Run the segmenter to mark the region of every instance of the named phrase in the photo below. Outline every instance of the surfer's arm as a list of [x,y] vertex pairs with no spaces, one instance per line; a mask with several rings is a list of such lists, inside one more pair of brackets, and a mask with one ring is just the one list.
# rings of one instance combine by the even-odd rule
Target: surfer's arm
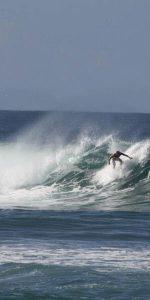
[[121,153],[121,155],[128,157],[130,159],[131,159],[133,158],[127,155],[128,154]]

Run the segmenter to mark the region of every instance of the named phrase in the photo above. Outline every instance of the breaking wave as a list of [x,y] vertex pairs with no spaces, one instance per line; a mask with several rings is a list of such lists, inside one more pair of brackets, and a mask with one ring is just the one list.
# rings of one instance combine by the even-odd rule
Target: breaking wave
[[[149,171],[150,165],[150,140],[147,139],[134,142],[120,139],[115,134],[108,134],[104,136],[91,135],[83,130],[76,138],[68,141],[60,134],[52,137],[45,133],[45,123],[42,122],[19,134],[16,138],[6,143],[1,142],[0,147],[0,208],[11,208],[9,207],[36,209],[73,210],[91,209],[98,210],[132,210],[147,210],[150,203],[149,199],[150,187],[149,188],[150,175]],[[124,156],[122,169],[119,164],[113,170],[112,165],[108,165],[108,156],[116,150],[122,151],[133,157],[132,162]],[[44,133],[46,138],[43,139]]]

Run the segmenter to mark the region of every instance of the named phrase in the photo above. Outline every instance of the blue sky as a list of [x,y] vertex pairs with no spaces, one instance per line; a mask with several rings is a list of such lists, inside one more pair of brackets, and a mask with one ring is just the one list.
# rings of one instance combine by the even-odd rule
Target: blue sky
[[50,109],[101,111],[150,112],[150,43],[149,36],[150,20],[149,16],[150,6],[150,0],[12,0],[0,0],[0,109]]

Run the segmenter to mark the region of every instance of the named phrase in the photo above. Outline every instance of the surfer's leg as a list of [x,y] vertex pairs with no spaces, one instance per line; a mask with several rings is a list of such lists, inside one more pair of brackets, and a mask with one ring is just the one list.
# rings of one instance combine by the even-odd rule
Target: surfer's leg
[[120,163],[122,167],[123,162],[119,157],[118,160]]
[[115,159],[112,159],[113,167],[114,169],[116,165]]

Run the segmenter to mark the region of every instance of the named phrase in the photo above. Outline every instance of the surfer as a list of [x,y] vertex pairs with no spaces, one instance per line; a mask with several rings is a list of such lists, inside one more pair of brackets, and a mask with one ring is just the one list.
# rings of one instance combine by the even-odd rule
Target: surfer
[[133,158],[119,151],[117,151],[109,157],[109,165],[112,158],[113,167],[114,169],[116,165],[116,161],[119,161],[122,166],[123,161],[122,163],[122,160],[120,158],[121,155],[128,157],[130,159],[131,159]]

